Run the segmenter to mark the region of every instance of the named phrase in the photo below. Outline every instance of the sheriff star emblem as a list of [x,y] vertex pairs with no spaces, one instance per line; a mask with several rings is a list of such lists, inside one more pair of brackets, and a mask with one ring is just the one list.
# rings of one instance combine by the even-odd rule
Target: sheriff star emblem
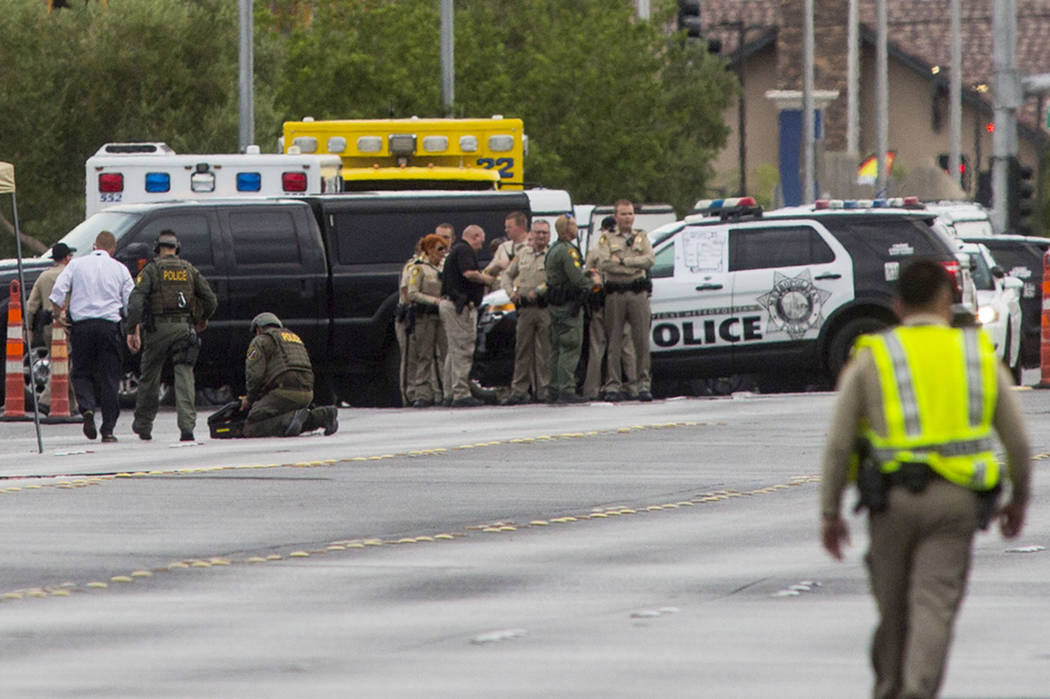
[[785,332],[793,339],[801,339],[808,330],[819,326],[823,321],[822,307],[831,295],[830,291],[823,290],[814,286],[811,272],[807,268],[794,278],[774,271],[774,284],[772,290],[756,299],[768,313],[768,322],[767,333],[781,331]]

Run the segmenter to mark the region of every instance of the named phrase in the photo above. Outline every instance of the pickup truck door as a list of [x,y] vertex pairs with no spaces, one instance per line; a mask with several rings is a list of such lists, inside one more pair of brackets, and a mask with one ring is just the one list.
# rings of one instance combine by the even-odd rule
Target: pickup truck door
[[229,309],[224,307],[223,299],[227,296],[224,253],[218,221],[213,211],[189,211],[184,209],[175,211],[161,211],[147,218],[141,226],[120,241],[117,257],[127,265],[134,278],[147,259],[137,256],[132,260],[124,253],[132,243],[144,244],[152,257],[157,235],[164,230],[175,231],[180,243],[180,256],[193,264],[209,283],[219,300],[219,305],[202,337],[202,353],[198,365],[198,373],[208,372],[210,366],[221,360],[223,364],[230,350],[227,330],[229,323]]
[[228,267],[228,291],[225,301],[229,312],[230,361],[242,362],[250,339],[249,331],[252,318],[263,310],[275,313],[285,325],[302,338],[315,364],[322,361],[327,342],[328,320],[324,301],[327,293],[327,271],[319,232],[307,204],[294,203],[279,207],[271,203],[264,205],[237,205],[220,209],[219,214],[226,236]]
[[653,290],[651,301],[652,318],[650,344],[652,353],[673,371],[679,364],[682,370],[699,375],[718,376],[730,368],[733,344],[727,331],[733,325],[732,290],[728,272],[726,231],[724,227],[705,226],[701,227],[687,227],[657,246],[654,265],[651,271]]

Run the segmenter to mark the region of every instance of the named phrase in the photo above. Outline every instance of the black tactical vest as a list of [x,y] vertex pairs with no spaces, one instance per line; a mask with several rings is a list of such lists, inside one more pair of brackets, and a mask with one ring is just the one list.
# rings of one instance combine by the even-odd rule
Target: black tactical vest
[[312,367],[308,353],[302,341],[297,334],[285,328],[269,327],[262,331],[276,343],[277,351],[268,361],[266,374],[264,378],[264,386],[272,386],[281,375],[288,371],[300,371],[309,372],[312,378]]
[[182,314],[190,315],[193,311],[195,297],[194,270],[191,264],[175,256],[156,257],[152,262],[156,267],[156,285],[151,296],[151,311],[154,316]]

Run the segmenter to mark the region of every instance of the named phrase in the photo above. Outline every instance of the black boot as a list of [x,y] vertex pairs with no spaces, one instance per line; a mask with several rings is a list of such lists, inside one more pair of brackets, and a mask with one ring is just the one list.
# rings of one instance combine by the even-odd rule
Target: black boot
[[304,408],[294,411],[292,418],[288,425],[284,434],[285,437],[297,436],[303,432],[304,425],[310,417],[310,411]]

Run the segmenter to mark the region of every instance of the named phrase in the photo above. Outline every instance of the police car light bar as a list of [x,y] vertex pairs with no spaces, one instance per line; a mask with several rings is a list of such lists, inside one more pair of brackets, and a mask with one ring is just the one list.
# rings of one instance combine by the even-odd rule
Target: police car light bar
[[924,209],[925,205],[920,202],[918,196],[910,196],[906,197],[884,198],[870,200],[851,200],[821,199],[814,201],[813,210],[857,210],[866,209],[889,208]]
[[752,196],[709,200],[700,200],[696,202],[692,213],[707,216],[717,216],[724,220],[739,218],[743,216],[750,216],[761,217],[762,209]]

